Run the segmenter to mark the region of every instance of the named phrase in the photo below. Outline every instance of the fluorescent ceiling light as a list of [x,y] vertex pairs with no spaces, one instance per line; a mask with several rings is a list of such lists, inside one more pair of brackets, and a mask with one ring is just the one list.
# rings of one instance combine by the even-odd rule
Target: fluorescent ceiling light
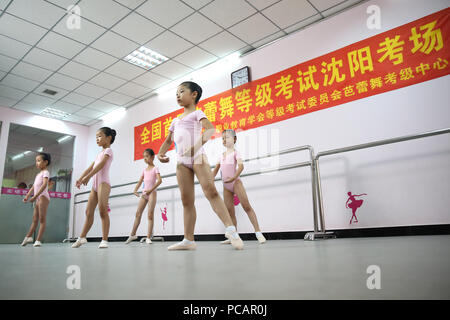
[[72,138],[73,137],[69,135],[65,135],[67,136],[64,136],[60,138],[57,139],[58,143],[61,143],[68,140]]
[[125,115],[126,111],[126,109],[122,107],[119,107],[113,111],[101,117],[101,119],[105,122],[113,122],[120,119]]
[[28,150],[26,151],[25,151],[21,153],[16,155],[11,158],[13,161],[24,157],[24,156],[29,154],[33,152]]
[[18,154],[12,157],[13,162],[14,161],[23,157],[24,157],[24,153],[19,153],[21,154]]
[[143,46],[136,50],[123,59],[128,62],[143,68],[149,70],[162,63],[168,60],[168,58],[154,51]]
[[39,147],[41,148],[37,149],[37,152],[43,152],[43,147]]
[[60,110],[48,107],[44,109],[40,114],[41,115],[57,119],[62,119],[70,115],[70,114]]

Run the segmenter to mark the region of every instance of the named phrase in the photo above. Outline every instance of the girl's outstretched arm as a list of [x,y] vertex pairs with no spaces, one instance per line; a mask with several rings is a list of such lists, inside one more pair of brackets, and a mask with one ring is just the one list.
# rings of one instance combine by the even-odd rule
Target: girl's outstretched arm
[[205,130],[202,135],[202,139],[198,141],[201,143],[200,147],[208,141],[214,135],[216,130],[215,129],[214,125],[206,118],[204,118],[200,120],[202,126]]
[[88,175],[89,172],[93,169],[94,165],[95,162],[91,162],[93,163],[85,170],[81,176],[76,182],[76,187],[79,189],[82,183],[83,178]]
[[43,178],[43,183],[37,192],[33,196],[30,200],[30,202],[34,202],[37,198],[38,196],[42,194],[43,190],[44,191],[48,184],[48,178],[46,177]]
[[157,188],[162,182],[162,181],[161,177],[159,173],[158,172],[156,176],[157,178],[155,185],[154,184],[153,188],[146,192],[147,195],[150,195],[153,191],[157,189]]
[[87,185],[87,184],[92,176],[93,176],[103,168],[110,156],[107,154],[105,154],[100,162],[84,177],[81,181],[82,184]]
[[30,196],[34,189],[34,185],[33,185],[28,192],[23,200],[23,202],[27,202]]
[[172,133],[173,132],[169,131],[167,136],[165,140],[161,146],[157,155],[157,157],[160,162],[165,163],[169,162],[170,158],[165,155],[165,154],[170,147],[172,143]]
[[241,158],[237,158],[238,169],[237,170],[235,175],[235,179],[240,176],[240,175],[244,169],[244,167],[243,162]]
[[143,176],[141,176],[135,187],[134,191],[133,192],[138,198],[139,196],[138,191],[141,185],[143,180]]
[[225,182],[227,183],[232,182],[238,178],[242,172],[244,168],[243,162],[241,158],[237,158],[238,169],[237,169],[235,174],[234,177],[232,177],[226,180]]
[[207,142],[209,141],[211,137],[215,134],[215,128],[213,124],[206,118],[202,118],[199,122],[203,125],[201,127],[205,129],[201,136],[201,138],[196,141],[194,145],[190,149],[185,151],[184,156],[194,156],[197,151]]
[[213,179],[215,178],[220,168],[220,162],[218,162],[212,172]]

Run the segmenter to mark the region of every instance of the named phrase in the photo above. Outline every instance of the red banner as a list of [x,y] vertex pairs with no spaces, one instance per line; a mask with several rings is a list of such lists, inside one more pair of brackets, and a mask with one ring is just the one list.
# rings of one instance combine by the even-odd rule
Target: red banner
[[[11,195],[25,195],[28,193],[29,189],[25,189],[13,188],[2,187],[1,192],[2,194]],[[49,191],[49,195],[51,198],[70,199],[71,197],[71,193],[63,192],[59,192]]]
[[[224,129],[233,129],[237,131],[247,130],[349,102],[448,75],[449,71],[450,52],[448,48],[450,33],[450,7],[443,10],[388,31],[358,42],[269,76],[259,79],[200,101],[197,107],[203,111],[216,128],[217,138]],[[167,134],[172,119],[183,113],[183,108],[134,128],[135,148],[135,160],[142,159],[144,150],[149,147],[157,153]]]

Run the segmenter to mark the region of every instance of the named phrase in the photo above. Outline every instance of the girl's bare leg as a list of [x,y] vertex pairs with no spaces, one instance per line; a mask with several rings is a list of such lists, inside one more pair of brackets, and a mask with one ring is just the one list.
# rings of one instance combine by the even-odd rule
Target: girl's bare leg
[[194,180],[194,172],[188,168],[181,164],[178,164],[176,172],[178,185],[180,190],[183,207],[184,221],[184,237],[190,241],[194,241],[194,233],[196,218],[196,212],[194,204],[195,197]]
[[37,226],[39,221],[39,209],[37,205],[35,205],[33,212],[32,223],[28,232],[26,236],[27,237],[32,237]]
[[139,201],[137,209],[133,227],[131,232],[131,236],[135,236],[138,228],[141,221],[142,214],[148,201],[145,199],[141,197]]
[[111,186],[106,183],[101,183],[99,187],[98,188],[98,201],[100,214],[102,221],[102,240],[108,241],[108,238],[110,226],[110,221],[108,211],[108,202]]
[[86,238],[86,236],[92,225],[94,221],[94,212],[98,202],[98,197],[97,193],[93,190],[91,190],[91,192],[89,196],[87,205],[86,210],[86,218],[82,231],[80,235],[80,238]]
[[35,240],[40,241],[42,237],[46,227],[46,217],[47,211],[49,204],[49,199],[43,196],[41,196],[38,201],[39,202],[35,205],[39,208],[39,220],[40,226],[37,238],[38,239]]
[[218,216],[225,226],[228,227],[233,225],[230,215],[224,202],[217,191],[213,179],[209,163],[204,155],[201,156],[203,157],[202,161],[196,161],[193,166],[196,175],[203,190],[204,194],[209,201],[213,210]]
[[234,183],[234,191],[238,197],[242,206],[244,210],[247,214],[249,218],[249,219],[253,226],[256,232],[260,231],[260,229],[256,215],[251,205],[250,204],[244,187],[242,181],[238,180]]
[[150,239],[151,239],[154,223],[154,211],[156,204],[157,199],[157,195],[156,191],[155,191],[150,194],[148,204],[149,202],[148,211],[148,229],[147,238]]
[[223,190],[224,202],[230,215],[233,225],[237,228],[237,221],[235,213],[234,198],[234,194],[224,187]]

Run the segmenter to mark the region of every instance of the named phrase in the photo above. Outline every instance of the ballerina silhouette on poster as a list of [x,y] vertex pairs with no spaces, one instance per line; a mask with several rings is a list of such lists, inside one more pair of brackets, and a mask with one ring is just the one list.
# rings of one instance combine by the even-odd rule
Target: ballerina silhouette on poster
[[[359,197],[367,194],[364,193],[359,195],[352,195],[352,194],[349,190],[348,195],[349,197],[346,203],[346,208],[348,208],[352,209],[352,216],[350,220],[350,225],[352,222],[353,218],[355,218],[355,222],[353,223],[357,223],[358,221],[356,214],[357,209],[362,205],[364,201],[362,200],[356,200],[355,197]],[[350,203],[348,202],[351,201]]]
[[165,229],[165,222],[168,221],[167,214],[167,204],[164,208],[164,210],[160,208],[162,216],[163,222],[163,229]]
[[240,201],[237,195],[235,194],[234,193],[233,202],[235,206],[239,205]]

